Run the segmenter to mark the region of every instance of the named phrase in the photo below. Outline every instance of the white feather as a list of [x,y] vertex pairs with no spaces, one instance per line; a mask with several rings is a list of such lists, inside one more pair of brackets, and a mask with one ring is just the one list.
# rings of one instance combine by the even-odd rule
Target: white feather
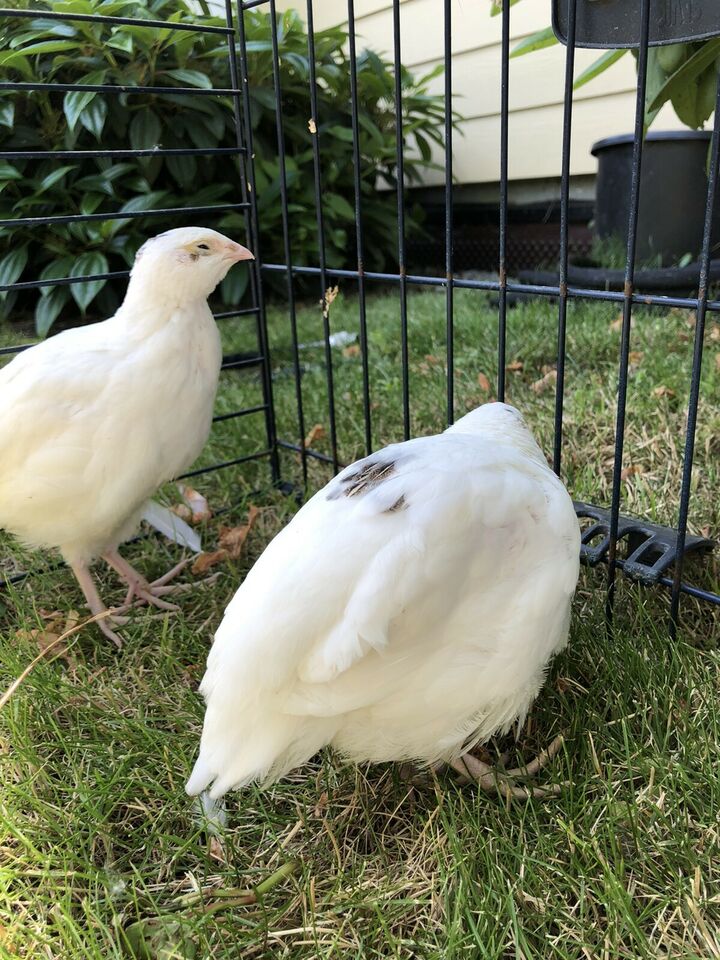
[[570,606],[579,570],[579,526],[568,493],[550,469],[518,412],[503,404],[485,404],[442,434],[393,445],[348,468],[313,497],[265,550],[228,606],[212,647],[201,689],[207,704],[199,758],[186,789],[192,794],[211,786],[212,797],[255,779],[269,782],[302,763],[327,743],[356,761],[417,760],[427,762],[459,756],[470,740],[484,739],[525,713],[541,686],[549,658],[566,643]]
[[145,521],[169,539],[174,542],[189,549],[194,553],[201,553],[201,539],[197,532],[190,527],[183,519],[169,509],[154,500],[150,500],[145,505],[142,516]]

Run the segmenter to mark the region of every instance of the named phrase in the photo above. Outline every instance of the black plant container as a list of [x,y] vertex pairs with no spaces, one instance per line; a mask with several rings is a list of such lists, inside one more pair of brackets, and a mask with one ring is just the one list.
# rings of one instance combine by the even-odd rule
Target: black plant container
[[[710,131],[649,132],[646,137],[642,157],[636,260],[637,265],[660,259],[660,265],[672,265],[688,253],[694,261],[701,250],[707,191],[707,168]],[[596,190],[595,229],[600,238],[618,238],[624,245],[627,237],[630,200],[633,136],[628,134],[603,139],[593,145],[592,152],[599,160]],[[713,212],[712,244],[715,249],[720,241],[720,196]]]

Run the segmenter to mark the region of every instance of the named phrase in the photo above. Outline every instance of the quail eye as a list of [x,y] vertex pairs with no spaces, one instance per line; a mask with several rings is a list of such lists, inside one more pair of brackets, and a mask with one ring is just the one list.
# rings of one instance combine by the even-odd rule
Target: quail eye
[[205,243],[201,243],[197,245],[198,249],[205,250],[210,250],[209,246]]

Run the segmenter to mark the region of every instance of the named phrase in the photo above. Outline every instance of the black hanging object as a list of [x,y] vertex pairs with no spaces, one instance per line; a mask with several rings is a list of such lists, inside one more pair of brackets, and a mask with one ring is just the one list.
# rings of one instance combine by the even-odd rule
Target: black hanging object
[[[614,49],[638,47],[640,43],[641,15],[642,0],[552,0],[552,25],[554,33],[560,42],[567,45],[569,4],[576,2],[576,24],[575,47]],[[649,46],[701,40],[720,35],[720,4],[715,0],[651,0],[649,35]]]
[[[626,540],[627,553],[621,565],[625,575],[646,585],[656,584],[664,572],[674,563],[678,553],[678,538],[676,530],[621,515],[618,520],[618,541]],[[582,531],[581,544],[581,559],[591,567],[606,559],[610,544],[610,511],[582,502],[574,502],[577,518],[589,518],[596,521]],[[687,535],[685,539],[684,557],[689,553],[710,551],[716,546],[713,540],[703,537]],[[603,536],[598,542],[592,543],[599,535]]]

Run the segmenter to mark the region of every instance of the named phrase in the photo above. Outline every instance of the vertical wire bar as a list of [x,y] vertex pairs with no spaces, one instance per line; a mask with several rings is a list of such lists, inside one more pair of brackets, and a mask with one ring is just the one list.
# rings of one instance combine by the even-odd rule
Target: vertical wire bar
[[561,173],[560,220],[559,289],[559,302],[558,315],[555,412],[554,429],[553,468],[559,476],[561,467],[566,347],[566,332],[568,295],[567,288],[569,230],[568,221],[570,167],[572,118],[574,65],[575,60],[576,0],[568,0],[568,24],[565,71],[562,154]]
[[261,376],[267,444],[271,451],[270,460],[272,483],[278,485],[281,478],[272,387],[271,363],[266,315],[261,276],[261,256],[259,236],[250,114],[247,57],[242,6],[238,1],[238,29],[240,68],[240,83],[235,43],[235,33],[231,0],[225,0],[226,24],[233,31],[228,36],[228,55],[232,88],[242,90],[242,117],[240,106],[240,94],[232,95],[237,145],[246,151],[240,156],[241,170],[241,195],[243,202],[250,201],[250,208],[245,213],[246,229],[250,235],[255,261],[248,266],[252,301],[257,308],[256,323],[256,333],[259,350],[263,358]]
[[454,292],[453,269],[453,193],[452,134],[453,116],[452,93],[452,29],[451,8],[452,0],[444,0],[444,55],[445,143],[445,260],[446,282],[446,335],[447,357],[447,425],[454,423]]
[[506,335],[507,287],[506,250],[507,240],[508,174],[509,81],[509,54],[510,0],[503,0],[502,5],[501,76],[501,124],[500,147],[500,190],[499,235],[498,349],[497,395],[499,401],[505,401]]
[[311,136],[313,152],[315,201],[318,238],[321,298],[320,303],[322,308],[328,402],[329,427],[333,468],[334,473],[338,473],[339,465],[337,447],[337,440],[332,349],[330,343],[329,304],[327,300],[327,282],[325,252],[325,238],[321,191],[321,177],[319,139],[319,124],[316,79],[313,13],[312,0],[307,0],[307,23],[310,93],[311,115]]
[[720,78],[716,98],[707,195],[700,269],[689,400],[677,531],[678,541],[672,589],[669,628],[671,637],[675,637],[678,625],[682,575],[690,496],[699,398],[707,304],[713,218],[718,180],[718,166],[720,162]]
[[363,237],[361,214],[361,168],[358,113],[357,65],[355,25],[354,0],[348,0],[348,32],[350,71],[351,109],[351,126],[352,132],[355,214],[355,224],[358,272],[358,293],[360,332],[362,360],[363,404],[366,456],[372,452],[372,435],[367,327]]
[[399,289],[400,301],[402,382],[403,410],[403,431],[404,439],[409,439],[411,430],[409,406],[409,372],[406,265],[405,238],[404,158],[402,112],[403,108],[400,21],[400,0],[393,0],[394,61],[395,83],[397,204],[398,228]]
[[271,39],[273,64],[272,68],[275,97],[276,134],[278,150],[283,246],[285,259],[288,303],[292,340],[293,362],[295,377],[299,440],[303,483],[307,485],[307,455],[305,451],[305,422],[302,397],[301,370],[294,289],[289,229],[289,219],[284,135],[282,117],[279,54],[275,0],[270,0]]
[[625,428],[634,269],[642,158],[650,12],[650,0],[642,0],[640,42],[637,67],[637,86],[629,211],[619,372],[611,508],[610,512],[607,587],[605,610],[607,627],[611,630],[616,581],[617,540],[622,479],[622,466]]

